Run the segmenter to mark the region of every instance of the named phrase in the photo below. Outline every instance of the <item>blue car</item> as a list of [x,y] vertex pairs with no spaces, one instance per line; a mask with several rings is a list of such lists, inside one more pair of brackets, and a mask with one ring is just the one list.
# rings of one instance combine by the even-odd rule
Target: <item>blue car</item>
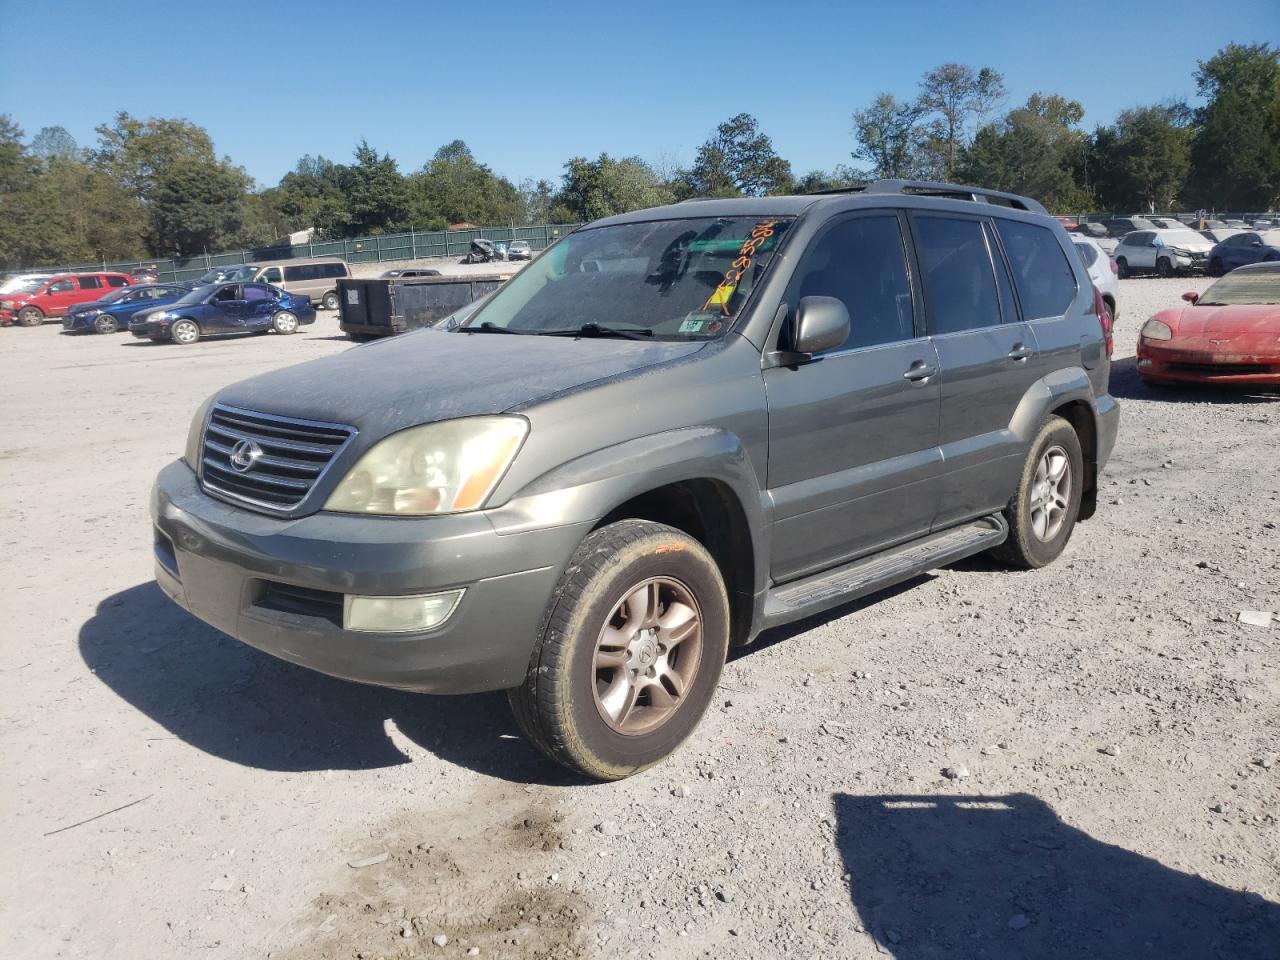
[[99,300],[73,305],[62,319],[64,332],[93,332],[107,334],[128,328],[133,317],[140,312],[175,302],[191,290],[188,284],[177,283],[173,284],[152,284],[128,286],[115,289]]
[[292,334],[302,325],[315,323],[316,312],[307,295],[293,295],[269,283],[212,283],[196,287],[169,306],[139,314],[131,321],[130,330],[136,338],[147,338],[158,342],[169,341],[184,345],[196,343],[201,337],[273,331],[280,334]]
[[1280,229],[1262,231],[1248,231],[1234,234],[1214,246],[1209,253],[1208,264],[1208,272],[1213,276],[1220,276],[1238,267],[1260,262],[1273,261],[1280,261]]

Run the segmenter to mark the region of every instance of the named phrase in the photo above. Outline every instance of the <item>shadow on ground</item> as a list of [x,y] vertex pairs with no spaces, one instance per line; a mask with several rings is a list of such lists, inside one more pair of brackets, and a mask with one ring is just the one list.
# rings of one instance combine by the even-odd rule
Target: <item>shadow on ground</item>
[[170,601],[153,582],[129,588],[104,600],[79,634],[80,655],[102,683],[173,734],[205,752],[245,766],[282,771],[379,768],[410,762],[385,730],[388,719],[407,738],[445,760],[490,775],[522,783],[576,783],[519,739],[503,694],[446,697],[411,694],[334,679],[276,659],[232,639],[197,620]]
[[1114,361],[1111,368],[1110,393],[1117,398],[1158,402],[1225,404],[1247,404],[1280,402],[1280,387],[1197,385],[1152,386],[1143,383],[1136,369],[1136,357],[1128,357]]
[[853,905],[883,952],[899,960],[952,960],[959,957],[992,960],[1137,960],[1276,960],[1280,955],[1280,906],[1254,894],[1235,891],[1098,840],[1064,823],[1045,802],[1025,794],[982,797],[924,796],[852,796],[838,793],[834,798],[838,847],[847,869]]

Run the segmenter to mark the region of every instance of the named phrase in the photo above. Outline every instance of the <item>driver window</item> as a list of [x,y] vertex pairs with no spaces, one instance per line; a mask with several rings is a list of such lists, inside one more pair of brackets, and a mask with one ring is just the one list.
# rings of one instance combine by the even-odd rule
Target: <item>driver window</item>
[[805,253],[793,275],[785,298],[792,318],[801,298],[811,296],[833,297],[844,302],[851,320],[849,337],[837,350],[846,350],[908,340],[914,338],[914,320],[911,290],[899,220],[894,214],[846,218],[831,226],[814,241]]
[[213,301],[217,303],[233,301],[237,299],[237,287],[233,285],[221,288],[214,296]]
[[74,285],[72,280],[62,280],[50,285],[47,292],[50,293],[55,293],[71,291]]

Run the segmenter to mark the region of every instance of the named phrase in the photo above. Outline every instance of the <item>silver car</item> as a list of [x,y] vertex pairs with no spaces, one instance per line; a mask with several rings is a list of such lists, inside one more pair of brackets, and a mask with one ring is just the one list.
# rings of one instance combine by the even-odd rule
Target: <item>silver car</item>
[[1116,263],[1106,252],[1100,244],[1089,238],[1072,234],[1071,240],[1094,285],[1099,291],[1112,312],[1113,320],[1118,318],[1118,305],[1119,283]]
[[1154,273],[1162,277],[1168,277],[1180,272],[1204,271],[1208,254],[1213,245],[1197,232],[1187,228],[1170,230],[1138,230],[1124,236],[1112,255],[1116,261],[1119,278],[1123,279],[1136,273]]
[[506,255],[507,260],[511,261],[532,259],[532,251],[529,243],[524,240],[512,240],[507,248]]

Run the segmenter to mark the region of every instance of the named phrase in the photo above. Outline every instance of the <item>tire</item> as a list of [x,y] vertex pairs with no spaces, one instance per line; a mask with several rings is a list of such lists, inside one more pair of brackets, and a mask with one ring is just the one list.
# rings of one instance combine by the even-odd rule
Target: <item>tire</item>
[[180,319],[171,325],[170,336],[173,342],[182,345],[188,345],[196,343],[200,338],[200,330],[197,324],[189,319]]
[[40,308],[33,306],[25,306],[17,313],[17,320],[18,324],[29,327],[41,325],[45,319],[45,314]]
[[1119,279],[1127,279],[1130,275],[1127,260],[1122,257],[1117,259],[1117,275]]
[[[1042,426],[1031,446],[1022,471],[1017,491],[1003,513],[1010,527],[1008,539],[993,551],[995,556],[1012,566],[1023,569],[1038,569],[1050,563],[1060,555],[1068,542],[1079,514],[1084,477],[1082,452],[1079,439],[1072,425],[1061,417],[1051,416]],[[1044,488],[1045,480],[1054,477],[1055,469],[1065,463],[1065,472],[1056,475],[1060,478],[1052,487]],[[1047,504],[1044,509],[1037,509],[1038,505]]]
[[1225,272],[1221,259],[1215,257],[1210,262],[1208,269],[1209,276],[1218,277],[1224,276]]
[[95,318],[93,322],[93,329],[100,334],[111,334],[117,332],[119,325],[117,320],[114,316],[104,314]]
[[1116,303],[1111,297],[1108,296],[1103,298],[1104,302],[1107,306],[1111,313],[1112,323],[1114,324],[1118,318]]
[[323,296],[321,303],[322,308],[331,311],[336,311],[339,306],[339,299],[336,292],[330,291]]
[[1157,275],[1162,278],[1168,278],[1172,276],[1174,272],[1170,261],[1166,258],[1162,258],[1157,259],[1156,269]]
[[[578,773],[597,780],[617,780],[644,770],[671,755],[691,733],[714,696],[729,644],[728,596],[719,569],[702,544],[675,528],[647,521],[623,520],[592,532],[575,552],[550,601],[524,684],[507,692],[515,720],[528,740],[549,758]],[[678,621],[666,626],[660,621],[674,617]],[[676,638],[668,648],[662,638]]]
[[288,311],[280,311],[273,316],[272,321],[272,328],[277,334],[288,335],[295,333],[298,328],[298,319],[296,315]]

